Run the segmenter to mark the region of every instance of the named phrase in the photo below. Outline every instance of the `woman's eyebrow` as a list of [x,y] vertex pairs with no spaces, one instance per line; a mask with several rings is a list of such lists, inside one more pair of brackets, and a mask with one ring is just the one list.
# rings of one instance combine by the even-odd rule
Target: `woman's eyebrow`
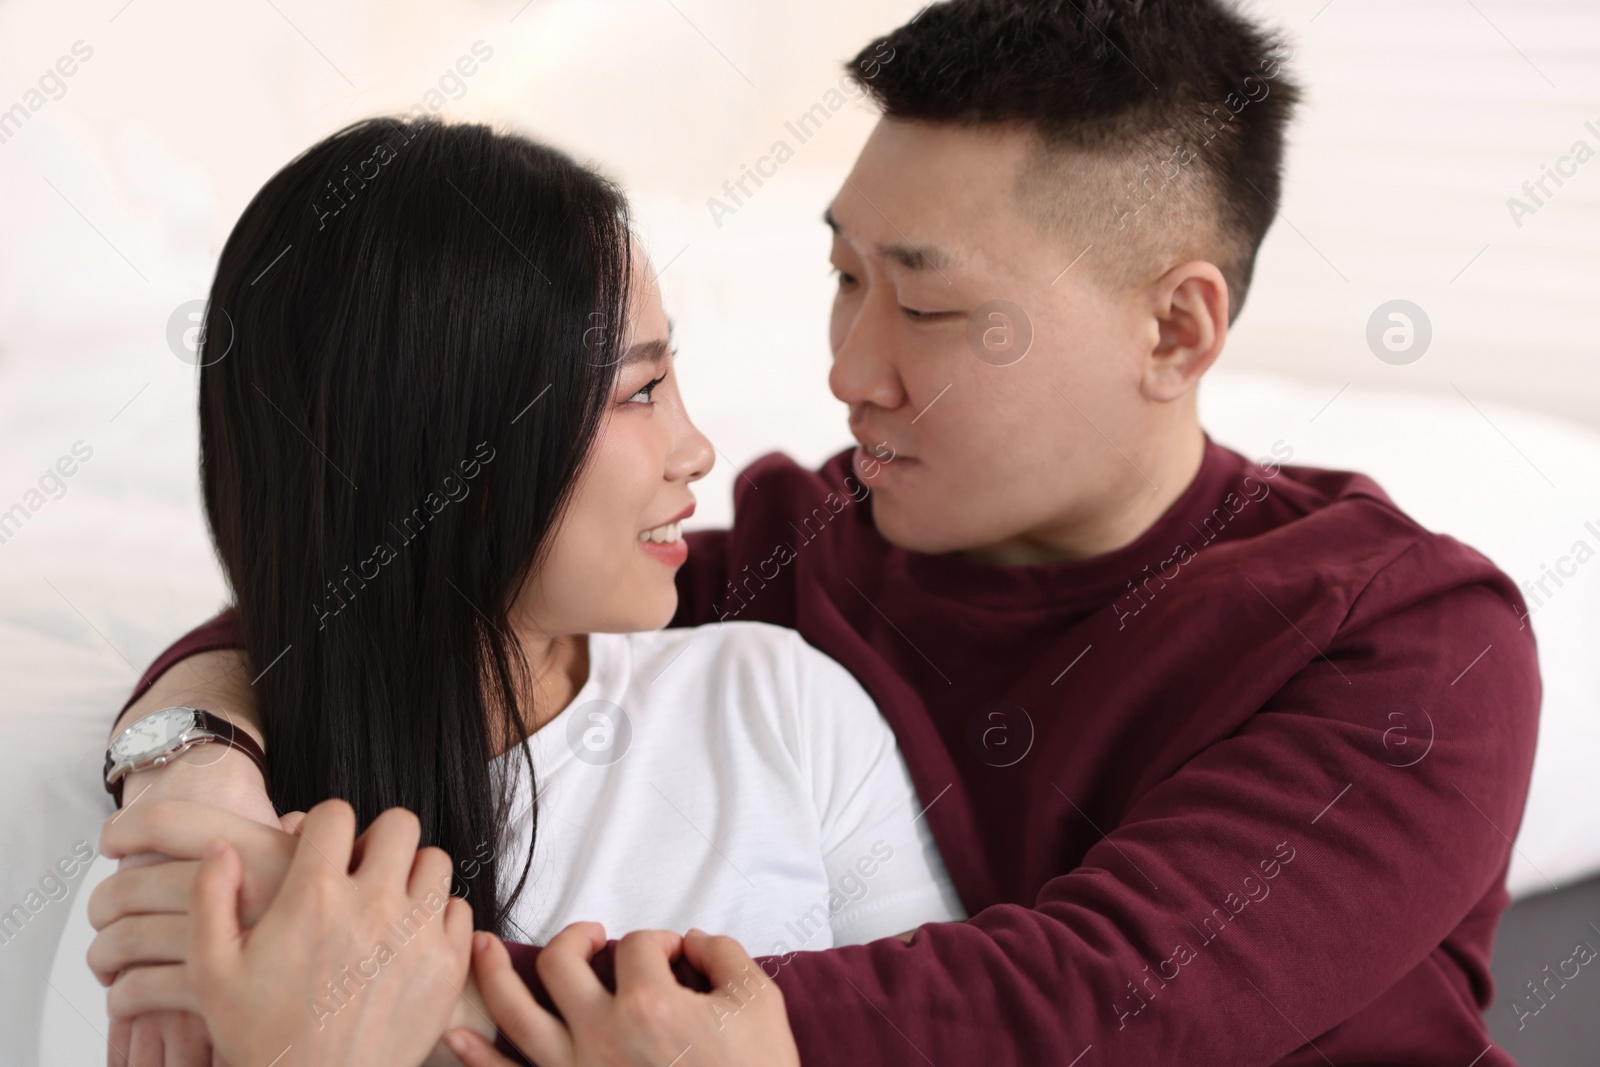
[[656,339],[636,343],[627,350],[620,361],[620,366],[625,367],[641,362],[657,362],[671,356],[670,340]]

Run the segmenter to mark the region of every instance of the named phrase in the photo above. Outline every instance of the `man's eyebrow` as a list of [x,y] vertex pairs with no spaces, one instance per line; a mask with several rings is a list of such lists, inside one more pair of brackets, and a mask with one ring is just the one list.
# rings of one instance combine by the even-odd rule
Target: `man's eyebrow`
[[[930,270],[942,273],[942,268],[954,266],[956,256],[934,246],[917,246],[907,239],[903,243],[879,244],[875,248],[879,255],[892,260],[911,271],[925,271]],[[823,213],[823,221],[836,236],[843,236],[842,228],[834,216],[830,207]]]
[[911,271],[937,271],[942,273],[942,268],[953,266],[953,256],[934,246],[919,246],[908,244],[878,244],[877,249],[879,254],[900,264]]

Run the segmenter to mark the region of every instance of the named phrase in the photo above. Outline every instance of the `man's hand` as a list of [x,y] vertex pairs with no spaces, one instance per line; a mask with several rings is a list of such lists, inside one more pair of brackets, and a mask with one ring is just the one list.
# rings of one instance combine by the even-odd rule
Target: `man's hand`
[[[132,810],[102,830],[101,852],[114,858],[128,851],[156,850],[175,859],[154,865],[120,870],[98,886],[89,901],[89,919],[98,932],[87,957],[99,981],[109,986],[108,1007],[113,1029],[109,1067],[127,1067],[129,1062],[157,1067],[212,1067],[211,1046],[198,1012],[188,961],[191,891],[207,845],[220,839],[232,846],[242,866],[238,921],[242,928],[254,926],[280,892],[306,813],[286,813],[278,831],[207,805],[164,800]],[[465,1027],[490,1036],[495,1032],[471,975],[452,999],[448,1027]],[[354,842],[354,856],[363,857],[376,822]]]
[[239,924],[253,927],[277,894],[296,847],[292,834],[208,805],[178,801],[152,801],[128,809],[103,827],[100,844],[102,854],[112,858],[156,852],[171,858],[168,862],[122,868],[97,886],[89,900],[88,916],[98,933],[88,952],[89,965],[103,985],[111,986],[107,1007],[113,1018],[130,1018],[151,1012],[195,1010],[185,969],[191,887],[205,846],[216,840],[228,841],[242,861]]
[[[588,961],[606,942],[605,930],[595,923],[576,923],[563,930],[541,951],[535,966],[565,1022],[540,1007],[514,970],[503,944],[483,932],[473,938],[474,973],[497,1026],[525,1057],[543,1067],[717,1067],[721,1065],[798,1067],[799,1058],[780,991],[737,941],[692,930],[683,937],[659,930],[626,934],[616,948],[616,994],[606,991]],[[480,1035],[454,1029],[445,1041],[467,1067],[508,1067],[509,1063]],[[679,986],[669,966],[679,954],[710,978],[716,991],[703,995]]]
[[270,1064],[291,1050],[297,1065],[422,1064],[446,1026],[469,966],[471,910],[464,900],[449,895],[453,869],[449,856],[437,848],[417,849],[421,826],[411,812],[393,808],[374,820],[357,854],[354,811],[343,800],[320,803],[307,814],[280,891],[253,929],[244,930],[238,922],[246,874],[238,852],[222,839],[207,846],[193,885],[188,952],[195,1001],[207,1023],[218,1054],[235,1064]]
[[[204,803],[274,827],[278,821],[258,768],[245,754],[215,743],[196,746],[165,766],[134,773],[123,780],[123,809],[108,821],[119,821],[129,808],[165,799]],[[262,730],[256,698],[248,680],[252,673],[247,655],[237,650],[218,650],[189,657],[173,665],[121,715],[114,733],[155,710],[176,705],[196,705],[225,717],[260,743]],[[172,1011],[153,1011],[131,1017],[113,1017],[109,1036],[108,1067],[213,1067],[210,1048],[203,1023],[193,1015]],[[160,863],[166,858],[156,852],[124,856],[119,871]]]

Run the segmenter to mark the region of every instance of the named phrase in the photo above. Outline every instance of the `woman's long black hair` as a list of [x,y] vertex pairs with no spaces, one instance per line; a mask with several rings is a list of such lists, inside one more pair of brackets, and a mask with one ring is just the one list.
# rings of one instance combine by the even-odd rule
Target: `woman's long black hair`
[[201,475],[209,526],[233,593],[264,719],[272,801],[280,811],[301,810],[332,796],[351,802],[363,827],[388,806],[405,806],[421,817],[423,840],[452,854],[479,928],[502,932],[529,865],[504,893],[495,856],[510,791],[493,785],[488,766],[498,749],[524,738],[532,713],[528,665],[514,636],[508,612],[538,560],[595,436],[613,385],[631,274],[626,200],[611,183],[557,151],[480,125],[376,117],[349,125],[303,153],[271,178],[245,209],[220,255],[200,348]]

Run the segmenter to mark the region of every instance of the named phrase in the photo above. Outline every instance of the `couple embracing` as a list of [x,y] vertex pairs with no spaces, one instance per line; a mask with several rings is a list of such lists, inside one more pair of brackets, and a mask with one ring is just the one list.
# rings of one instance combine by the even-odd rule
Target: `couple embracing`
[[[224,247],[209,301],[233,320],[234,348],[200,372],[201,456],[205,510],[235,604],[162,654],[122,713],[106,763],[121,810],[101,838],[123,867],[93,897],[91,965],[111,989],[113,1061],[159,1064],[653,1064],[1401,1064],[1511,1064],[1487,1039],[1488,961],[1533,755],[1540,680],[1519,592],[1478,552],[1417,525],[1364,475],[1291,465],[1292,443],[1251,460],[1207,438],[1195,397],[1240,310],[1280,191],[1286,128],[1297,94],[1275,39],[1219,0],[946,0],[864,49],[849,69],[883,116],[826,212],[836,276],[829,381],[859,445],[812,471],[773,455],[742,472],[731,530],[682,532],[714,456],[678,386],[670,323],[618,189],[556,150],[481,126],[383,117],[350,125],[288,163],[249,204]],[[387,144],[383,183],[321,231],[308,208],[327,182]],[[1434,736],[1423,761],[1395,757],[1395,717]],[[1153,191],[1146,175],[1178,154],[1186,163]]]

